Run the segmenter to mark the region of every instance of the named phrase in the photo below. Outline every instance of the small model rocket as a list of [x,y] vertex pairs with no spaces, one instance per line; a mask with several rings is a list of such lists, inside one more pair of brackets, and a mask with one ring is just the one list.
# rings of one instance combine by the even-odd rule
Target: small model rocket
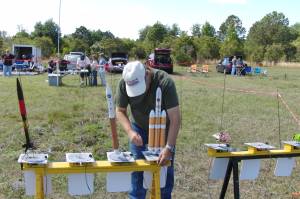
[[149,126],[148,145],[148,150],[154,152],[159,152],[165,145],[165,139],[166,119],[166,114],[165,110],[161,111],[161,105],[162,95],[160,87],[158,87],[156,91],[155,111],[153,110],[152,109],[149,115]]
[[133,157],[130,152],[125,152],[119,151],[119,145],[117,132],[116,119],[116,115],[113,97],[111,89],[108,84],[107,86],[106,84],[106,96],[108,108],[108,113],[110,121],[111,130],[112,140],[112,145],[113,151],[111,152],[107,152],[107,157],[109,162],[116,162],[120,163],[125,162],[133,162],[135,161]]
[[19,108],[23,123],[24,133],[25,133],[26,143],[22,146],[25,147],[25,153],[26,153],[28,149],[32,149],[34,148],[33,144],[30,140],[28,126],[27,115],[25,103],[24,99],[23,92],[21,85],[18,78],[16,79],[17,85],[17,92],[19,104]]
[[112,93],[111,89],[107,84],[106,89],[106,96],[108,108],[108,112],[109,116],[111,129],[112,139],[112,146],[114,151],[117,151],[119,147],[118,137],[117,135],[116,120],[116,116],[114,102]]

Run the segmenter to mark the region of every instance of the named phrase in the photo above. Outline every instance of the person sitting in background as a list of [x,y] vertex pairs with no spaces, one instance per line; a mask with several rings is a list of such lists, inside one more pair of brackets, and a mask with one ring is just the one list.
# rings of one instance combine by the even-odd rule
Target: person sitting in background
[[84,83],[84,78],[88,77],[90,74],[90,62],[89,58],[84,55],[81,55],[77,60],[77,66],[76,64],[77,69],[81,71],[80,73],[81,81],[81,85],[85,84]]
[[47,69],[48,73],[53,73],[53,72],[56,68],[56,63],[52,57],[51,59],[48,63],[48,68]]

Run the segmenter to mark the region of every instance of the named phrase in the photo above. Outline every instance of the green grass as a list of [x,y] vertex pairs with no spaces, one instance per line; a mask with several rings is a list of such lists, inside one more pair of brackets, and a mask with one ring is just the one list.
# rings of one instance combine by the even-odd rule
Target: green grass
[[[80,88],[78,76],[67,76],[63,78],[64,87],[48,87],[47,74],[37,76],[21,77],[30,127],[30,133],[39,151],[49,153],[51,161],[64,161],[66,152],[92,151],[97,160],[106,160],[106,153],[111,147],[109,121],[107,117],[105,91],[103,87],[92,87]],[[211,135],[219,131],[221,127],[221,112],[224,76],[220,73],[215,72],[214,66],[210,66],[210,73],[207,75],[186,73],[187,68],[179,67],[174,68],[176,73],[172,76],[175,81],[180,101],[182,117],[182,124],[177,143],[177,151],[175,160],[176,178],[173,194],[174,198],[210,198],[217,198],[223,182],[208,180],[210,159],[207,155],[204,143],[211,143],[215,142]],[[293,112],[298,116],[300,115],[299,101],[300,75],[300,68],[267,68],[268,76],[226,77],[226,86],[224,102],[223,128],[230,132],[232,139],[232,146],[245,150],[243,143],[257,141],[267,142],[279,148],[277,99],[274,95],[278,90]],[[21,119],[19,114],[16,90],[16,82],[15,77],[8,78],[0,77],[0,141],[0,158],[1,162],[0,171],[0,198],[31,198],[24,196],[23,179],[20,167],[16,162],[19,154],[23,152],[21,146],[24,142],[24,138]],[[240,183],[241,198],[290,198],[292,193],[299,188],[299,167],[295,168],[291,177],[278,178],[273,176],[276,159],[263,160],[259,178],[254,181],[244,181]],[[295,132],[299,131],[297,124],[282,103],[280,103],[281,140],[290,140]],[[105,174],[96,174],[94,198],[127,198],[125,193],[105,194]],[[67,195],[67,187],[66,176],[56,175],[53,179],[53,193],[49,198],[73,198]],[[118,126],[121,148],[125,150],[128,148],[128,140],[123,130]],[[107,79],[115,92],[119,75],[108,75]],[[232,182],[230,181],[227,198],[233,198]]]

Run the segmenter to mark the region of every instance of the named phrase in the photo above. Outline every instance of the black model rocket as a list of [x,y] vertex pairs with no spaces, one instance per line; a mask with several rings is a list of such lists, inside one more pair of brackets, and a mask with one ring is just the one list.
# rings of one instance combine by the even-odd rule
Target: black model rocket
[[16,79],[17,85],[17,91],[19,106],[20,113],[22,118],[24,131],[26,140],[26,143],[22,146],[25,147],[25,153],[26,153],[28,149],[33,149],[34,147],[32,142],[30,141],[28,127],[27,116],[25,104],[23,93],[23,91],[20,83],[18,78]]

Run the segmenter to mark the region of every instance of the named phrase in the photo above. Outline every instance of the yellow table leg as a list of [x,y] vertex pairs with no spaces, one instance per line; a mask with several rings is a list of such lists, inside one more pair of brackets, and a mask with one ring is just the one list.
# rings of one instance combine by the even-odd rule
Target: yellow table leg
[[154,172],[153,173],[152,188],[152,193],[151,191],[150,199],[159,199],[161,198],[160,189],[160,167],[158,167],[158,169]]
[[38,199],[44,199],[44,193],[43,178],[43,174],[37,173],[35,173],[36,177],[36,194],[35,198]]

